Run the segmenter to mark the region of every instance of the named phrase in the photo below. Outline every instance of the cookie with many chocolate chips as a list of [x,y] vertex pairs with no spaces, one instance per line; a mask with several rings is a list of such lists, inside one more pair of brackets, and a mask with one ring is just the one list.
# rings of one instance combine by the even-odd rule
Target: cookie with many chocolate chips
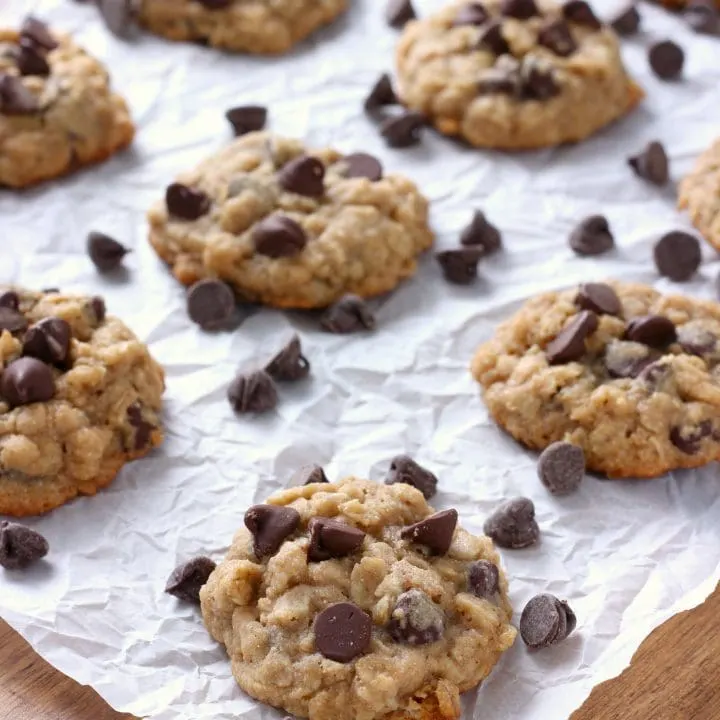
[[344,156],[330,148],[311,152],[299,142],[263,132],[246,134],[170,184],[164,198],[149,211],[150,242],[181,282],[189,285],[204,277],[216,277],[228,283],[243,300],[290,308],[319,308],[329,306],[348,294],[366,297],[387,293],[415,272],[418,256],[432,244],[433,236],[428,224],[428,203],[412,182],[403,176],[383,172],[379,162],[367,154]]
[[643,92],[627,74],[621,58],[618,39],[613,30],[600,22],[586,2],[571,0],[562,6],[551,0],[512,2],[489,0],[481,3],[454,2],[428,18],[407,24],[396,52],[398,75],[397,93],[406,106],[425,115],[443,134],[460,137],[475,146],[513,150],[545,147],[581,140],[628,113],[642,100]]
[[111,91],[108,73],[100,63],[75,44],[69,36],[51,31],[37,19],[27,18],[19,30],[0,29],[0,186],[20,188],[68,173],[84,165],[100,162],[130,144],[134,134],[134,128],[124,99]]
[[147,349],[120,320],[105,314],[105,305],[100,297],[87,297],[0,287],[0,514],[22,516],[39,514],[59,506],[78,495],[91,495],[108,485],[126,462],[141,457],[163,441],[159,415],[164,384],[162,369],[151,357]]
[[[250,522],[235,535],[231,548],[200,592],[203,617],[212,636],[226,647],[237,682],[249,696],[299,717],[321,720],[457,720],[460,716],[459,694],[480,684],[515,638],[506,580],[490,538],[472,535],[457,524],[457,511],[433,512],[420,491],[404,483],[385,485],[350,477],[338,482],[300,486],[274,494],[265,505],[250,508],[251,521],[260,513],[261,522]],[[292,667],[293,682],[279,682],[278,673]]]
[[530,448],[541,450],[560,440],[582,449],[589,470],[615,477],[653,478],[673,469],[698,467],[720,458],[720,304],[676,295],[663,295],[645,285],[611,282],[543,294],[528,301],[515,315],[497,328],[494,338],[479,348],[472,362],[472,373],[482,387],[485,401],[493,418],[516,439]]

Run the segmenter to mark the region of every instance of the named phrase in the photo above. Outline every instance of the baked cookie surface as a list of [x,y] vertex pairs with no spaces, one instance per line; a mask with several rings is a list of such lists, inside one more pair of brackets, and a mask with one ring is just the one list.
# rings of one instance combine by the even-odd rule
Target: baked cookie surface
[[0,186],[23,187],[68,173],[80,166],[99,162],[131,143],[134,129],[125,101],[111,91],[108,74],[102,65],[78,46],[66,35],[52,32],[37,20],[28,19],[19,32],[0,28]]
[[[245,135],[183,175],[168,190],[165,201],[157,203],[149,212],[150,240],[158,255],[166,261],[181,282],[188,285],[204,277],[218,277],[228,282],[242,299],[280,307],[311,308],[328,306],[347,292],[367,297],[387,292],[415,272],[417,256],[432,244],[433,236],[428,224],[428,203],[410,180],[398,175],[383,175],[379,163],[368,156],[344,156],[331,149],[307,151],[300,142],[261,132]],[[193,206],[187,207],[188,192],[181,188],[189,188]]]
[[[251,521],[268,505],[249,509],[245,522],[256,532],[243,528],[236,535],[226,557],[201,591],[202,615],[211,634],[226,647],[237,683],[252,697],[310,720],[453,720],[460,717],[459,693],[477,686],[513,642],[517,631],[509,624],[512,611],[507,598],[507,583],[489,537],[476,537],[458,527],[455,510],[434,514],[419,491],[405,484],[385,485],[348,477],[337,483],[308,485],[279,492],[267,501],[277,514],[285,514],[285,530],[275,534],[273,547],[268,548],[269,527],[280,528],[280,518],[259,526]],[[350,603],[365,633],[323,625],[323,618],[340,604],[343,609]],[[318,518],[330,518],[357,536],[353,542],[341,542],[318,523]],[[432,527],[426,536],[419,532],[408,539],[408,526],[424,522]],[[363,648],[343,646],[343,638],[362,641]],[[433,552],[420,541],[435,541],[445,535]]]
[[472,361],[472,375],[482,385],[485,403],[497,423],[524,445],[537,450],[563,439],[583,448],[589,469],[615,477],[655,477],[673,469],[699,467],[720,457],[720,304],[679,296],[665,296],[644,285],[613,282],[588,284],[577,288],[544,294],[529,300],[513,317],[499,326],[493,339],[481,346]]
[[0,514],[20,516],[44,513],[79,495],[90,495],[110,483],[123,464],[147,453],[162,441],[159,414],[164,383],[163,371],[129,329],[116,318],[106,315],[102,298],[26,291],[18,288],[0,287],[0,508]]
[[333,21],[346,10],[348,0],[230,0],[207,2],[200,0],[141,0],[138,15],[139,22],[155,34],[177,41],[201,41],[215,47],[232,51],[259,54],[279,54],[287,52],[290,48],[320,27]]
[[701,233],[716,249],[720,249],[720,137],[699,157],[693,170],[681,181],[679,189],[679,207],[687,209],[693,223]]
[[482,3],[456,2],[427,18],[407,24],[396,51],[398,93],[407,106],[426,115],[441,133],[462,138],[473,146],[513,150],[537,148],[579,141],[626,114],[640,101],[643,93],[627,74],[620,55],[619,42],[613,31],[599,22],[586,3],[572,0],[562,7],[551,0],[490,0]]

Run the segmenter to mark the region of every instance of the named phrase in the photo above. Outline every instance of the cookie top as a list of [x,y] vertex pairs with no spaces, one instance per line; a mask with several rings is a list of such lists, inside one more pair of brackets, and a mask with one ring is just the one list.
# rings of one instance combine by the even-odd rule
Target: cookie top
[[131,142],[134,130],[125,102],[120,96],[111,92],[108,74],[101,64],[79,47],[66,35],[54,32],[37,19],[28,17],[19,31],[0,29],[0,186],[22,187],[66,173],[79,165],[100,161]]
[[417,256],[431,245],[434,237],[428,226],[428,203],[411,181],[397,174],[384,175],[379,162],[365,153],[344,156],[331,149],[307,151],[300,142],[263,132],[246,134],[180,177],[167,189],[165,201],[157,203],[149,213],[150,239],[158,254],[171,265],[178,280],[188,285],[205,276],[217,276],[232,285],[241,298],[281,307],[311,308],[328,306],[346,293],[371,296],[387,292],[415,272]]
[[654,477],[673,469],[696,467],[720,458],[720,304],[679,296],[665,296],[644,285],[612,282],[587,284],[577,288],[544,294],[530,300],[510,319],[498,327],[494,338],[480,347],[472,363],[473,376],[483,386],[485,402],[496,421],[520,442],[534,449],[540,449],[564,439],[584,449],[588,468],[614,477]]
[[212,46],[233,51],[261,54],[275,54],[284,53],[319,27],[329,23],[345,11],[348,0],[141,0],[139,4],[138,20],[151,31],[172,40],[183,41],[202,41]]
[[679,188],[679,207],[687,209],[694,224],[703,235],[715,248],[720,249],[720,137],[699,157],[693,170],[682,181]]
[[164,374],[145,347],[121,321],[105,314],[103,298],[78,296],[52,292],[32,292],[18,288],[0,287],[0,494],[0,513],[16,516],[38,514],[51,509],[80,494],[93,494],[98,488],[108,484],[125,461],[145,454],[162,440],[159,415]]
[[254,698],[311,720],[357,720],[460,717],[458,693],[477,686],[515,639],[505,577],[489,537],[476,537],[457,526],[457,511],[433,512],[419,491],[405,484],[383,485],[351,477],[332,484],[320,483],[289,489],[270,497],[268,504],[251,508],[226,557],[201,591],[203,617],[212,635],[226,646],[238,684]]
[[488,0],[484,2],[456,2],[425,19],[407,23],[396,52],[399,94],[406,105],[425,114],[442,133],[461,137],[474,146],[508,149],[536,148],[581,140],[629,111],[643,95],[627,74],[621,59],[618,39],[611,29],[601,24],[585,1],[571,0],[562,7],[550,0]]

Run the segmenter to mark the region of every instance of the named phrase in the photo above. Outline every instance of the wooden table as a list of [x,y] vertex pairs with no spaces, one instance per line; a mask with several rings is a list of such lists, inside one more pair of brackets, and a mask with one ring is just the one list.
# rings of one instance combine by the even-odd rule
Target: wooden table
[[[620,676],[596,687],[582,708],[574,713],[571,720],[720,720],[720,586],[703,605],[674,617],[650,635],[635,654],[631,666]],[[0,620],[0,717],[15,720],[131,720],[131,718],[114,712],[91,690],[67,678],[40,659],[16,633]]]

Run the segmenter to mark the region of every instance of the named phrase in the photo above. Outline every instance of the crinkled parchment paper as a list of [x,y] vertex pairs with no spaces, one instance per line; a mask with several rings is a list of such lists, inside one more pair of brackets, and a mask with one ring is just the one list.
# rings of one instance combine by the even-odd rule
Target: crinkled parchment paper
[[[703,600],[720,578],[720,479],[717,465],[642,482],[587,480],[577,494],[562,500],[548,496],[536,479],[534,458],[492,424],[467,369],[473,350],[523,299],[542,290],[609,276],[654,284],[659,289],[711,298],[720,264],[709,246],[696,279],[680,287],[658,278],[651,259],[652,244],[661,232],[689,225],[674,209],[674,188],[659,190],[633,177],[625,157],[656,137],[667,144],[676,181],[720,130],[720,41],[688,33],[680,20],[653,6],[642,5],[644,32],[624,44],[626,58],[649,97],[634,115],[579,146],[519,155],[470,151],[429,133],[418,149],[387,150],[361,111],[362,98],[380,71],[391,68],[396,33],[383,25],[381,0],[353,0],[351,13],[288,57],[275,59],[229,56],[199,46],[170,44],[145,34],[125,43],[108,35],[91,6],[65,1],[0,0],[1,20],[17,21],[29,8],[68,32],[109,65],[116,88],[128,97],[140,131],[132,150],[98,167],[21,194],[0,192],[2,246],[1,281],[106,295],[109,311],[120,316],[146,341],[167,370],[166,443],[152,456],[125,468],[109,489],[31,522],[52,544],[47,561],[22,574],[0,573],[0,612],[51,664],[96,690],[118,709],[149,717],[269,720],[280,715],[249,700],[235,686],[223,651],[207,636],[197,611],[162,593],[165,579],[176,563],[202,551],[220,560],[248,505],[283,487],[294,468],[319,461],[332,478],[351,473],[381,479],[393,454],[408,451],[440,476],[438,507],[458,507],[463,525],[478,532],[491,509],[506,497],[526,493],[535,501],[543,534],[539,547],[502,554],[518,612],[532,594],[545,590],[569,599],[579,618],[578,631],[556,648],[530,655],[519,640],[482,688],[467,718],[563,718],[580,705],[594,684],[621,671],[647,632],[674,612]],[[227,141],[231,134],[222,113],[231,105],[251,102],[270,105],[272,129],[346,151],[365,150],[381,157],[387,169],[409,174],[432,200],[432,219],[440,247],[452,247],[474,208],[482,206],[503,231],[506,249],[482,265],[482,280],[467,289],[447,285],[429,256],[415,279],[376,304],[379,328],[373,335],[328,336],[309,317],[261,309],[232,334],[205,334],[187,319],[181,289],[146,245],[145,210],[175,175]],[[313,367],[312,380],[283,390],[278,411],[259,418],[234,418],[224,394],[236,366],[268,357],[293,330],[300,332]],[[109,232],[133,247],[127,278],[113,281],[99,277],[84,254],[85,235],[92,229]],[[609,216],[619,248],[601,259],[575,258],[565,239],[576,221],[596,211]],[[684,81],[664,84],[651,74],[644,54],[649,41],[672,36],[688,50]]]

